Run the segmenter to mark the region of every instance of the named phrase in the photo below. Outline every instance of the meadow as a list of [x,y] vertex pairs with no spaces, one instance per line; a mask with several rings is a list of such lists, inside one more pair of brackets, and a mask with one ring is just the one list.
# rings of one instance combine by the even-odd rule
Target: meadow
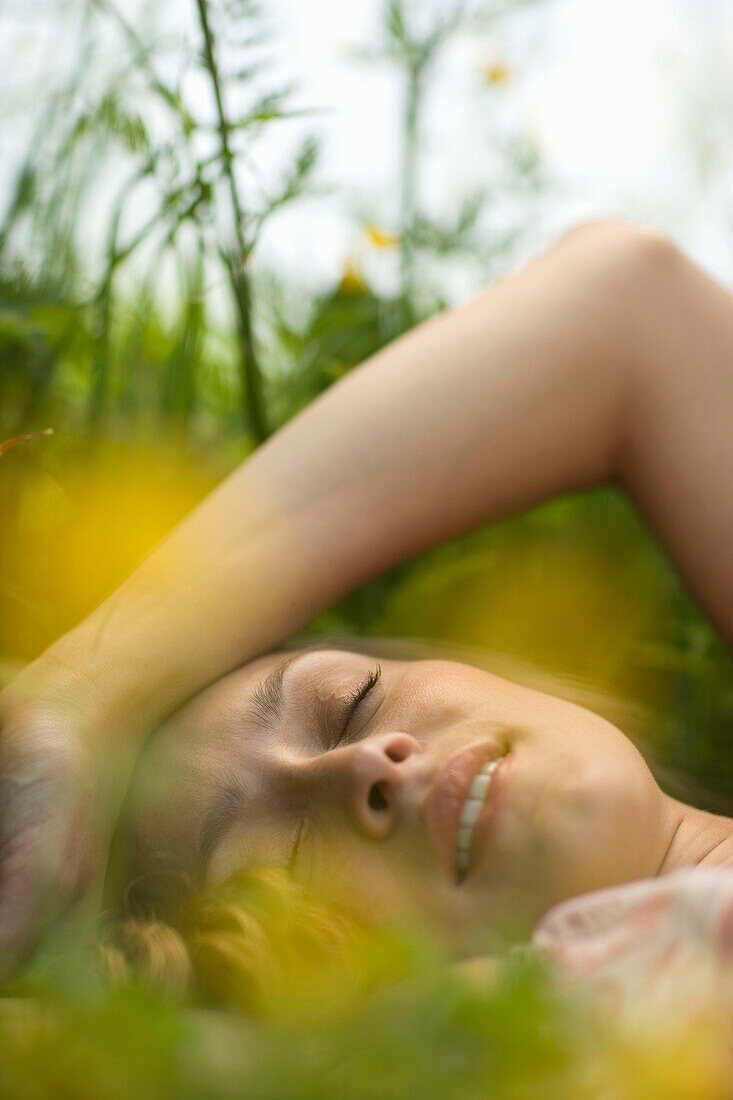
[[[320,175],[319,115],[299,105],[297,89],[273,76],[277,51],[265,5],[249,0],[193,0],[185,34],[167,23],[150,35],[113,0],[91,0],[63,16],[78,54],[63,79],[52,72],[40,107],[22,117],[25,151],[0,215],[0,441],[51,428],[54,434],[19,443],[0,456],[0,668],[5,679],[93,608],[221,477],[332,383],[412,325],[452,303],[449,273],[461,264],[486,285],[509,270],[531,233],[538,204],[551,184],[539,151],[504,118],[512,71],[494,59],[480,75],[495,143],[496,174],[439,218],[420,202],[429,161],[422,140],[431,82],[450,43],[507,17],[454,3],[425,25],[403,0],[383,4],[373,41],[358,45],[353,61],[369,80],[370,66],[389,65],[404,89],[394,203],[389,219],[375,222],[354,209],[352,242],[338,279],[319,290],[269,266],[266,247],[268,225],[297,203],[351,200]],[[314,990],[301,998],[299,1015],[273,1010],[265,1019],[152,989],[135,979],[110,986],[71,949],[64,930],[49,935],[33,964],[4,986],[0,1003],[0,1098],[234,1097],[270,1098],[533,1097],[724,1097],[722,1048],[711,1029],[639,1036],[625,1033],[555,986],[543,965],[521,953],[509,953],[498,980],[481,985],[451,969],[433,944],[374,943],[379,978],[370,994],[321,1013]],[[354,593],[310,625],[310,633],[410,637],[482,647],[569,676],[617,702],[671,784],[710,808],[730,807],[733,790],[731,658],[627,500],[609,487],[554,502],[425,554]],[[390,278],[371,278],[382,263]]]

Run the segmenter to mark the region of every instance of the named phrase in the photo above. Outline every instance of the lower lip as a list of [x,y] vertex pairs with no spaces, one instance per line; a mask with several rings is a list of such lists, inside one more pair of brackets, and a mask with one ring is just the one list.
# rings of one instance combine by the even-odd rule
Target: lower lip
[[488,853],[514,777],[516,760],[514,752],[510,752],[502,758],[492,776],[481,811],[474,825],[470,843],[468,869],[463,877],[464,882],[473,875]]

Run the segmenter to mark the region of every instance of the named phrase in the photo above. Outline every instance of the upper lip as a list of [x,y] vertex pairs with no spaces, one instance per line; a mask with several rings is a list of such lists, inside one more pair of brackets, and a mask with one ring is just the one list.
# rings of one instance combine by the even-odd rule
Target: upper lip
[[457,881],[457,847],[456,842],[458,819],[472,781],[479,769],[485,764],[501,755],[498,746],[490,742],[482,741],[465,746],[448,756],[438,768],[424,802],[424,811],[428,834],[441,866],[452,882]]

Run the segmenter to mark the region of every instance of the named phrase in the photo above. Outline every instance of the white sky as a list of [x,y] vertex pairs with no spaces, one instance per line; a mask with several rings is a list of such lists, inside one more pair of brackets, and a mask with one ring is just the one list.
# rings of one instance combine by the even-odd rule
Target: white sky
[[[488,173],[495,119],[510,119],[536,142],[557,185],[544,207],[541,228],[533,246],[579,218],[602,214],[633,218],[665,229],[718,275],[733,284],[733,5],[720,0],[546,0],[503,23],[495,36],[481,32],[447,50],[431,93],[421,194],[429,209],[446,211]],[[392,73],[353,63],[348,48],[372,41],[381,8],[380,0],[274,0],[269,4],[277,34],[274,48],[282,69],[300,81],[299,102],[327,109],[307,125],[323,136],[324,152],[319,178],[334,185],[334,193],[283,212],[264,237],[261,251],[268,264],[318,283],[335,278],[350,253],[367,266],[389,262],[370,253],[359,232],[355,209],[389,227],[396,208],[395,182],[399,151],[397,122],[400,88]],[[12,1],[0,10],[0,64],[10,86],[30,86],[50,44],[43,0]],[[0,131],[0,181],[22,149],[21,134],[14,123]],[[488,88],[479,77],[483,66],[494,60],[506,61],[514,76],[507,86]],[[117,0],[132,19],[145,5],[139,0]],[[287,128],[271,136],[274,143],[288,140]],[[181,18],[188,0],[175,0]],[[434,6],[434,0],[423,0],[422,11]]]
[[[720,276],[733,282],[733,199],[733,5],[716,0],[549,0],[502,24],[496,37],[486,34],[456,45],[444,60],[428,114],[425,197],[436,208],[480,180],[485,147],[490,142],[491,92],[506,98],[517,121],[539,145],[560,185],[547,211],[544,231],[547,236],[579,218],[601,214],[635,218],[667,230]],[[284,38],[289,62],[302,76],[309,103],[335,105],[326,127],[328,138],[325,174],[339,181],[339,188],[366,199],[365,205],[388,221],[398,152],[396,118],[399,88],[390,73],[366,69],[347,61],[347,45],[370,40],[380,7],[372,0],[310,0],[302,4],[285,4]],[[324,271],[342,260],[351,224],[326,208],[306,221],[298,210],[275,226],[268,245],[286,258],[295,237],[314,262],[313,237],[318,239],[316,254]],[[505,60],[516,75],[505,90],[481,88],[481,67],[495,58]],[[704,187],[695,167],[709,140],[712,144],[712,178]]]

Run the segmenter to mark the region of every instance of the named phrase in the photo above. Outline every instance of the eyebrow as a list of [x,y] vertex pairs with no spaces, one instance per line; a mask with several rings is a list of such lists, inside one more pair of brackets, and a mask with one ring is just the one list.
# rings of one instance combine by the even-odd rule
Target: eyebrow
[[283,680],[285,671],[297,658],[300,654],[284,659],[264,680],[259,683],[252,694],[251,705],[253,716],[267,731],[280,720],[284,703]]
[[[199,863],[202,872],[214,850],[241,811],[247,800],[249,789],[243,777],[238,775],[232,779],[214,796],[202,822],[199,837]],[[285,659],[264,679],[255,688],[250,701],[250,714],[265,733],[271,731],[281,717],[284,704],[283,680],[286,669],[300,657],[306,655],[301,652]]]

